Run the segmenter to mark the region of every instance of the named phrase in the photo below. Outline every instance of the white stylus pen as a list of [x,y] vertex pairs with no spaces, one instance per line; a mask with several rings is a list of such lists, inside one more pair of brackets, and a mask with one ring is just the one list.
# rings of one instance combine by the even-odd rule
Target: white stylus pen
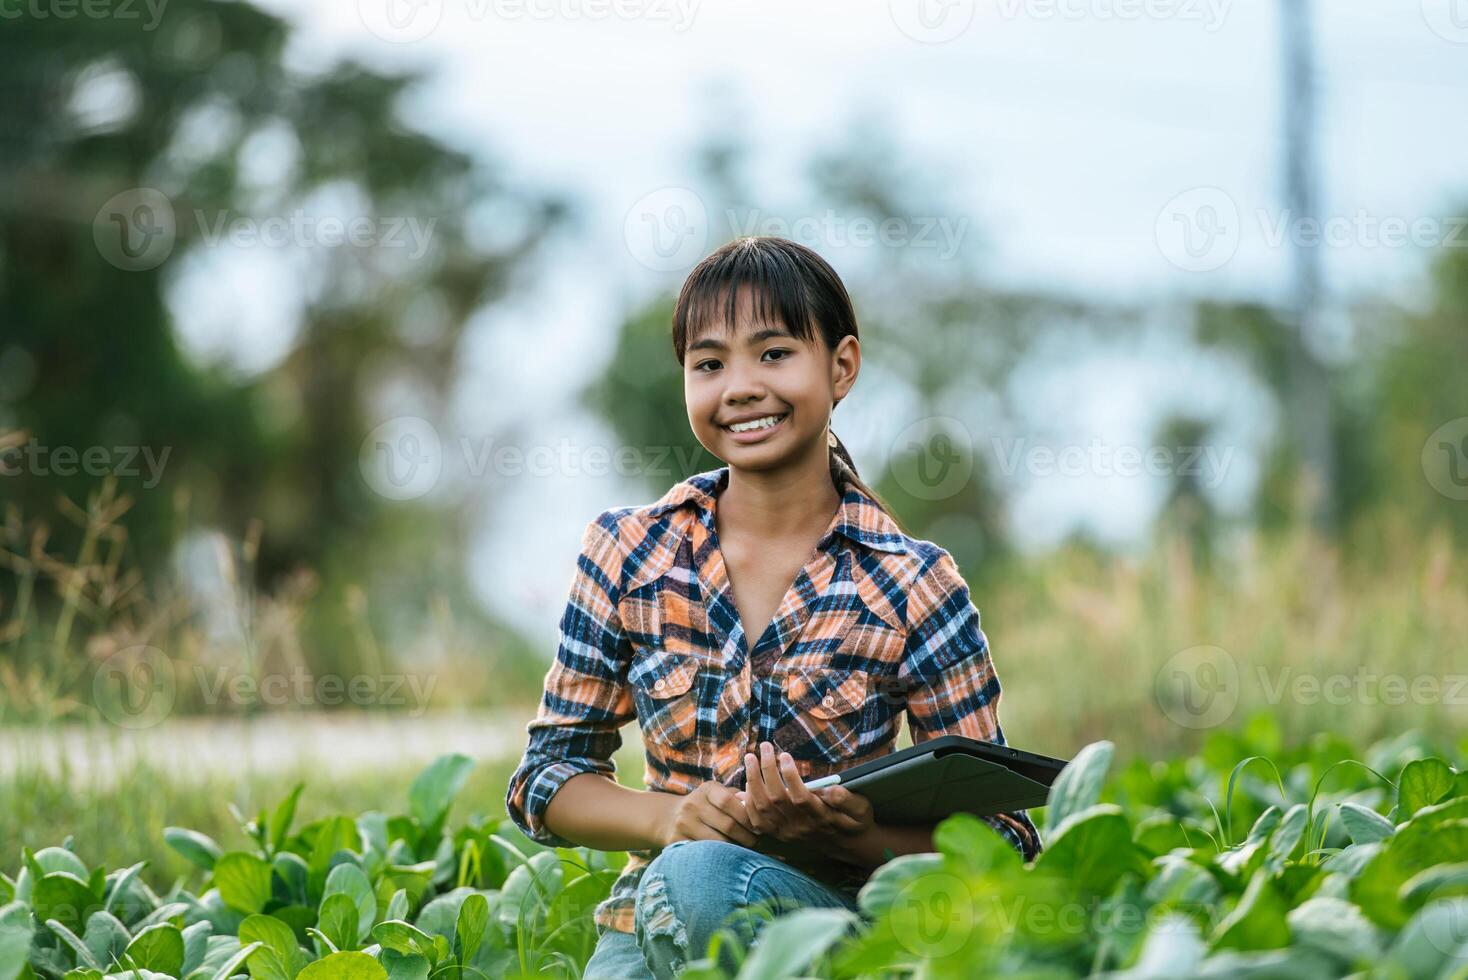
[[840,774],[831,774],[803,784],[807,790],[818,789],[833,785],[838,785],[840,782]]

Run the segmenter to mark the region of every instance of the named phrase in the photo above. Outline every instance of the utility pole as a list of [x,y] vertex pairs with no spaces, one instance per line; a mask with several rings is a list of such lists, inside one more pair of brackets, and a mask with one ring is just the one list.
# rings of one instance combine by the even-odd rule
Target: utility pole
[[[1323,532],[1333,529],[1338,517],[1331,395],[1327,369],[1310,345],[1318,335],[1322,301],[1322,263],[1318,236],[1308,243],[1292,236],[1293,278],[1285,320],[1290,330],[1288,373],[1291,387],[1285,398],[1289,424],[1312,526]],[[1318,220],[1319,175],[1316,154],[1316,84],[1310,0],[1281,0],[1284,88],[1285,195],[1291,227]]]

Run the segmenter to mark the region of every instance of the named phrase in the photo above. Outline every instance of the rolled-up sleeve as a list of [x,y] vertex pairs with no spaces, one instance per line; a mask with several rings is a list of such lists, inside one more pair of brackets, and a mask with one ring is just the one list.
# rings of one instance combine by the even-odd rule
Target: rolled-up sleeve
[[[914,745],[945,734],[955,734],[1006,745],[999,719],[1000,682],[990,655],[988,640],[980,627],[980,616],[953,558],[947,551],[933,544],[927,561],[908,592],[908,639],[899,678],[907,693],[906,718]],[[1026,811],[1022,810],[980,817],[1030,861],[1042,850],[1041,836]]]
[[610,759],[623,743],[618,730],[636,715],[626,680],[631,650],[617,613],[618,594],[623,558],[614,513],[603,512],[585,530],[567,605],[560,622],[557,656],[546,674],[537,716],[527,724],[528,746],[507,787],[506,807],[511,820],[533,841],[548,846],[576,846],[545,828],[544,815],[550,800],[568,779],[589,771],[613,780],[616,766]]

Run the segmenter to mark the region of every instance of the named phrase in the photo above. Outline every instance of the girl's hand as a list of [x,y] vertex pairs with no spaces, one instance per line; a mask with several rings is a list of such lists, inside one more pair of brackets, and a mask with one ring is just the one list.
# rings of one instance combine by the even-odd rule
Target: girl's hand
[[873,807],[867,798],[839,784],[822,788],[813,792],[834,809],[846,815],[859,824],[859,828],[851,833],[858,834],[867,832],[876,826]]
[[709,780],[700,784],[687,794],[676,798],[666,814],[657,835],[659,846],[664,847],[678,840],[712,839],[729,841],[753,848],[756,840],[756,833],[748,816],[735,791],[717,781]]
[[752,827],[757,833],[770,835],[783,842],[825,843],[834,837],[845,837],[863,834],[875,826],[869,801],[839,786],[812,791],[806,788],[790,755],[784,752],[776,754],[771,743],[761,742],[759,758],[753,753],[745,753],[746,789],[737,793],[747,809]]

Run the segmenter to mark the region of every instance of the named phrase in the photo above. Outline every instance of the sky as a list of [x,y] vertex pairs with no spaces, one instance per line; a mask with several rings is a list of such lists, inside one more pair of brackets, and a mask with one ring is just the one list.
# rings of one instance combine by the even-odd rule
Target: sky
[[[1291,236],[1308,235],[1283,207],[1278,0],[703,0],[271,0],[263,5],[298,25],[289,58],[305,70],[345,56],[432,73],[404,108],[409,123],[501,166],[514,182],[571,193],[579,210],[574,232],[556,245],[532,289],[477,319],[444,448],[444,486],[480,479],[487,501],[470,571],[484,600],[536,636],[553,636],[583,526],[604,507],[653,499],[623,479],[476,475],[465,459],[512,416],[530,444],[612,445],[610,432],[574,408],[575,391],[603,369],[620,318],[650,296],[675,289],[695,260],[754,220],[803,218],[801,237],[848,275],[872,257],[852,217],[832,213],[806,179],[811,155],[843,144],[859,119],[887,130],[924,208],[898,218],[913,248],[927,229],[941,257],[944,227],[992,284],[1175,309],[1192,296],[1282,300],[1290,283]],[[1421,300],[1424,251],[1439,243],[1468,247],[1468,176],[1468,0],[1315,0],[1323,266],[1332,302],[1381,293],[1409,306]],[[1059,367],[1027,381],[1037,393],[1036,443],[1145,449],[1159,410],[1189,405],[1226,419],[1211,470],[1224,508],[1245,506],[1273,416],[1247,374],[1181,348],[1167,316],[1140,337],[1054,359]],[[1134,540],[1149,522],[1166,484],[1158,477],[1119,475],[1092,461],[1083,477],[1043,472],[1025,446],[985,446],[983,433],[970,433],[980,448],[1016,460],[1012,520],[1025,545],[1044,548],[1078,525],[1113,543]],[[287,289],[252,329],[238,330],[195,299],[175,304],[186,346],[260,370],[289,348],[289,334],[269,327],[298,309]],[[729,218],[701,196],[692,153],[704,138],[727,133],[746,142],[759,211]],[[859,464],[875,466],[905,420],[873,401],[836,412]],[[1341,329],[1321,339],[1326,356],[1348,356],[1351,336]],[[240,269],[241,294],[259,277],[289,272]],[[506,572],[505,553],[532,557]]]

